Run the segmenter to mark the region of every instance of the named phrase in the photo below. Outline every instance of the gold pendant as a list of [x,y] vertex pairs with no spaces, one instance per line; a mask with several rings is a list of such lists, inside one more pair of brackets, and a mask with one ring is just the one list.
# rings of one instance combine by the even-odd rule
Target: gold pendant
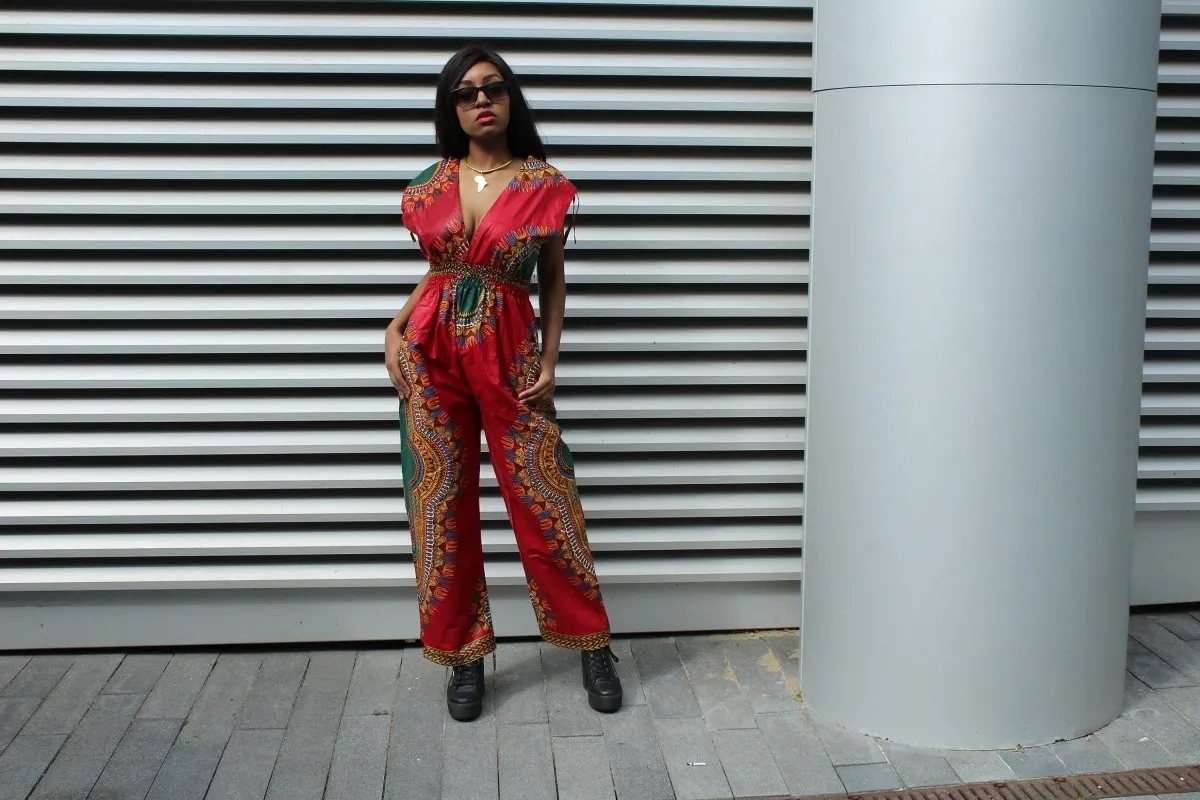
[[476,183],[477,187],[477,193],[482,192],[487,185],[487,181],[483,175],[476,175],[474,179]]

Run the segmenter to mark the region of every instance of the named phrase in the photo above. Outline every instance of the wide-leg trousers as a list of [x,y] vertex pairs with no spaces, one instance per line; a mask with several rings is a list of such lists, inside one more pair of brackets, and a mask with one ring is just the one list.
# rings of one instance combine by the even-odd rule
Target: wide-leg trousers
[[552,407],[530,408],[516,400],[518,394],[536,381],[540,371],[539,338],[527,289],[474,275],[433,275],[405,328],[400,363],[412,389],[401,409],[402,459],[406,507],[412,539],[424,657],[447,666],[466,664],[496,649],[483,562],[480,523],[480,434],[482,429],[516,541],[541,637],[554,645],[581,650],[597,649],[609,644],[609,623],[593,564],[570,451],[564,442]]

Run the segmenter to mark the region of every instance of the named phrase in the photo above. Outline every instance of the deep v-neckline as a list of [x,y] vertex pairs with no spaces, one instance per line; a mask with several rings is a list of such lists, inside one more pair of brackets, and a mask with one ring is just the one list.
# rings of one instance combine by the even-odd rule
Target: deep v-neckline
[[514,174],[504,185],[488,207],[478,219],[473,230],[467,235],[465,213],[461,190],[461,172],[462,166],[461,159],[455,159],[454,163],[453,178],[455,199],[457,206],[458,217],[463,226],[463,230],[468,254],[473,251],[476,237],[494,208],[500,203],[525,168],[524,159]]

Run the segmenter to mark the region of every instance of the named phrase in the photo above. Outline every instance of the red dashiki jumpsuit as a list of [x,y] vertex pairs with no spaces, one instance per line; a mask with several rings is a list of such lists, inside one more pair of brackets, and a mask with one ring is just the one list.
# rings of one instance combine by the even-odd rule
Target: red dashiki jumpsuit
[[526,160],[467,239],[459,195],[459,161],[448,158],[426,169],[404,190],[402,219],[430,263],[429,280],[405,328],[399,363],[413,391],[401,405],[402,460],[406,508],[413,544],[422,642],[426,659],[449,666],[466,664],[496,649],[482,557],[479,502],[480,429],[484,434],[518,546],[541,636],[553,645],[582,650],[601,648],[609,644],[609,624],[592,561],[570,451],[562,439],[552,406],[536,410],[517,402],[517,394],[534,384],[541,368],[538,329],[528,290],[542,243],[564,235],[564,222],[577,191],[558,170],[541,160]]

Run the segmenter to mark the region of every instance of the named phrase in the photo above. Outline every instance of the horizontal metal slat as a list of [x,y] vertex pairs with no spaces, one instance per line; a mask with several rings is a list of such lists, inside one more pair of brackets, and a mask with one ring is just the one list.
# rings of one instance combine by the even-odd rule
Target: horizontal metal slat
[[1200,284],[1200,264],[1174,263],[1151,263],[1149,267],[1149,273],[1148,277],[1150,285],[1187,285]]
[[[82,396],[32,398],[0,397],[0,424],[84,424],[92,426],[111,424],[225,423],[395,422],[398,414],[398,397],[386,394],[303,397],[287,396],[245,397],[217,395],[199,398],[161,396],[104,398],[92,392]],[[806,410],[806,397],[796,390],[777,393],[742,391],[735,384],[716,392],[701,390],[685,393],[663,393],[650,386],[631,394],[614,394],[603,385],[575,394],[568,391],[555,399],[559,417],[566,425],[575,420],[655,420],[801,418]],[[1200,413],[1200,395],[1194,400]]]
[[[392,496],[363,495],[322,497],[307,495],[280,497],[201,497],[125,498],[120,495],[83,499],[61,498],[50,501],[0,501],[0,525],[53,525],[72,526],[121,525],[317,523],[398,523],[405,514],[400,490]],[[583,499],[588,519],[625,520],[669,520],[730,518],[740,520],[752,517],[799,517],[804,500],[800,489],[763,491],[729,488],[718,491],[684,490],[673,487],[649,494],[633,494],[626,489],[610,490],[594,487]],[[508,516],[499,495],[487,492],[481,499],[481,517],[490,522],[504,522]]]
[[[61,459],[60,465],[66,465],[71,459],[105,457],[189,457],[340,454],[398,454],[400,431],[371,427],[348,429],[302,429],[235,431],[161,431],[0,433],[0,458],[32,457]],[[664,426],[644,423],[618,428],[589,426],[581,422],[570,425],[565,435],[573,452],[626,454],[635,459],[649,453],[674,452],[752,452],[795,451],[804,445],[804,428],[797,423],[775,420],[771,425],[701,424]],[[488,449],[484,440],[481,451]]]
[[1147,329],[1146,336],[1146,351],[1183,351],[1200,350],[1200,329],[1156,328]]
[[[170,566],[41,567],[0,569],[0,592],[199,590],[378,587],[411,587],[416,583],[411,564],[395,564],[341,562],[333,564]],[[597,562],[597,572],[603,583],[688,582],[713,583],[740,581],[799,581],[801,572],[801,556],[731,556],[726,553],[715,556],[693,555],[643,559],[606,558]],[[524,586],[526,579],[519,563],[488,564],[489,585]]]
[[[11,365],[0,374],[0,390],[61,390],[150,389],[161,391],[172,389],[224,389],[391,388],[382,363],[376,364],[121,364]],[[748,361],[743,359],[697,358],[681,364],[652,359],[628,358],[583,364],[562,363],[555,372],[558,386],[621,387],[661,386],[721,386],[733,384],[796,385],[805,382],[806,366],[792,358],[772,357]],[[1200,379],[1200,364],[1195,364],[1193,379]]]
[[[156,330],[137,331],[90,327],[83,337],[78,331],[0,331],[0,355],[56,355],[75,358],[98,355],[207,354],[266,355],[288,353],[334,353],[379,354],[383,337],[379,327],[365,328],[262,330],[264,329]],[[669,328],[638,325],[605,326],[598,329],[565,328],[560,344],[564,352],[697,352],[790,351],[803,350],[807,342],[807,332],[799,326],[746,327],[704,324]],[[706,321],[717,315],[706,315]]]

